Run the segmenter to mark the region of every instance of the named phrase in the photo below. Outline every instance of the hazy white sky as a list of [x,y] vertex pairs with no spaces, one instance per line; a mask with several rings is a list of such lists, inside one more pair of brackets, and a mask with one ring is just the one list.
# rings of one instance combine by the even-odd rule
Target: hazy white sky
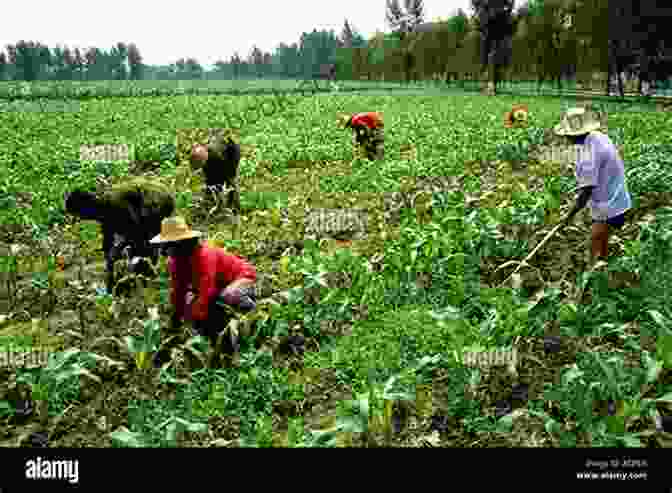
[[[52,48],[58,44],[84,48],[91,46],[108,49],[116,42],[135,42],[146,64],[169,64],[183,57],[194,56],[202,64],[211,64],[219,58],[226,60],[237,50],[242,58],[247,56],[255,43],[264,52],[273,50],[280,42],[298,42],[301,32],[314,29],[332,29],[339,35],[346,17],[353,27],[368,37],[377,30],[389,31],[385,21],[385,0],[286,1],[262,0],[222,1],[218,0],[191,0],[176,3],[153,0],[117,0],[102,3],[79,0],[62,0],[57,2],[8,2],[2,9],[3,22],[0,31],[0,46],[3,50],[8,43],[14,43],[22,39],[39,41]],[[431,20],[437,17],[449,17],[458,7],[470,13],[470,0],[425,0],[425,20]]]

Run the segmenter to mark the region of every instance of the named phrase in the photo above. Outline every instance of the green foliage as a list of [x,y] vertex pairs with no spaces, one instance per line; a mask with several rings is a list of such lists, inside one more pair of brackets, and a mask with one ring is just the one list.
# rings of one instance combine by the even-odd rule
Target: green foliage
[[[319,200],[333,192],[356,204],[360,192],[397,192],[408,175],[460,177],[462,185],[432,194],[431,221],[419,221],[414,209],[402,211],[401,225],[384,238],[373,223],[367,233],[384,259],[375,270],[368,263],[370,257],[343,249],[330,256],[313,243],[289,261],[289,274],[303,279],[303,285],[293,290],[288,306],[276,307],[256,324],[258,338],[288,335],[298,323],[306,336],[319,342],[320,351],[305,351],[304,368],[331,369],[337,384],[349,387],[353,397],[338,398],[340,413],[333,428],[320,429],[314,423],[292,420],[290,446],[331,446],[344,431],[367,433],[371,417],[385,416],[387,399],[408,400],[418,379],[416,367],[433,355],[442,355],[426,365],[450,371],[451,379],[440,381],[442,411],[461,420],[464,432],[502,431],[511,421],[496,422],[483,414],[480,401],[464,397],[466,387],[486,380],[486,376],[457,364],[455,355],[467,350],[498,348],[542,336],[548,325],[558,320],[565,334],[616,336],[632,351],[642,351],[641,342],[623,327],[635,320],[641,333],[660,337],[660,347],[668,348],[670,311],[667,293],[671,289],[670,212],[659,207],[656,219],[641,225],[639,238],[625,240],[623,257],[613,269],[640,270],[641,286],[611,291],[604,275],[580,276],[575,281],[593,287],[593,301],[583,305],[562,299],[558,287],[545,285],[532,302],[526,291],[486,287],[481,272],[485,257],[520,257],[530,250],[523,238],[502,239],[502,224],[544,227],[545,210],[560,207],[573,185],[571,178],[545,173],[540,189],[513,192],[507,205],[466,209],[468,196],[488,190],[488,166],[495,159],[526,162],[525,152],[542,141],[543,130],[556,124],[560,112],[557,103],[530,98],[530,128],[504,129],[500,118],[514,100],[509,97],[488,98],[460,95],[345,95],[297,99],[265,117],[259,107],[268,97],[171,97],[82,100],[80,113],[0,113],[0,126],[9,130],[8,143],[0,152],[0,222],[45,229],[59,220],[63,191],[77,185],[94,190],[97,176],[118,177],[128,174],[128,163],[77,162],[79,145],[119,141],[144,151],[143,158],[171,161],[174,150],[166,143],[176,129],[221,127],[224,120],[239,118],[242,144],[254,147],[254,153],[242,158],[240,174],[258,184],[266,170],[276,191],[243,193],[244,208],[254,214],[268,207],[292,207],[309,186],[319,187]],[[202,433],[210,417],[239,418],[241,444],[258,447],[275,445],[273,404],[282,400],[302,401],[308,387],[291,381],[290,372],[274,364],[274,356],[249,344],[243,347],[240,368],[193,371],[190,380],[179,380],[173,367],[161,376],[178,388],[173,400],[147,399],[131,403],[127,426],[110,435],[115,446],[175,446],[183,432]],[[627,367],[624,354],[580,355],[575,368],[563,369],[563,385],[548,387],[563,412],[598,437],[597,444],[636,443],[635,437],[612,434],[606,421],[594,418],[587,408],[594,399],[627,398],[648,412],[649,403],[635,392],[669,358],[663,349],[647,356],[643,373]],[[670,127],[669,115],[619,111],[610,107],[610,135],[625,148],[628,183],[633,195],[670,188],[668,144],[656,129]],[[351,136],[332,125],[335,113],[380,110],[386,121],[386,160],[375,163],[353,158]],[[69,359],[67,364],[23,376],[61,410],[78,397],[74,376],[89,363]],[[148,320],[142,337],[131,338],[127,349],[146,354],[158,348],[158,320]],[[546,428],[560,437],[560,446],[576,445],[576,438],[560,432],[559,424],[530,403],[530,410],[543,415]],[[347,336],[325,335],[324,322],[336,321],[350,328]],[[92,244],[98,232],[94,224],[79,224],[83,244]],[[178,210],[192,207],[192,191],[175,190]],[[21,190],[35,193],[31,208],[16,208]],[[402,159],[399,150],[410,142],[417,150],[416,159]],[[168,301],[167,274],[157,281],[163,304]],[[46,289],[49,277],[38,273],[31,288]],[[158,173],[171,181],[178,170],[165,167]],[[94,300],[104,310],[111,308],[108,298]],[[318,293],[320,303],[306,303],[303,298]],[[483,163],[482,171],[468,171],[472,162]],[[34,128],[41,128],[40,139],[35,139]]]
[[78,399],[80,388],[80,377],[86,377],[99,382],[99,378],[89,371],[95,367],[96,359],[95,355],[83,352],[77,349],[69,349],[68,351],[51,354],[47,367],[21,370],[17,373],[17,382],[28,384],[32,387],[32,399],[48,401],[49,405],[49,411],[51,415],[58,415],[71,403]]

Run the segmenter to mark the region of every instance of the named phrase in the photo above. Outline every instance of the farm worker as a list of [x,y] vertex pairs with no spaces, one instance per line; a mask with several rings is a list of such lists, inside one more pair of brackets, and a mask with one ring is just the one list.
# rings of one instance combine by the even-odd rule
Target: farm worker
[[[228,324],[229,318],[223,304],[241,311],[252,311],[256,306],[256,296],[255,292],[256,270],[254,266],[238,256],[228,254],[224,249],[211,246],[200,242],[201,232],[192,230],[182,217],[174,216],[162,221],[160,234],[154,237],[150,242],[160,246],[161,255],[168,256],[168,267],[171,279],[170,299],[174,309],[171,322],[172,327],[177,328],[183,319],[192,320],[195,331],[201,335],[208,336],[214,345],[218,335]],[[238,334],[229,334],[230,351],[238,351]]]
[[149,276],[153,269],[149,266],[158,262],[158,253],[149,245],[149,240],[160,231],[161,221],[173,214],[175,203],[173,192],[160,182],[143,178],[135,178],[114,185],[100,195],[79,188],[66,192],[64,204],[66,211],[83,219],[98,221],[102,227],[106,275],[106,288],[109,294],[113,292],[116,282],[114,274],[114,263],[122,257],[122,252],[126,246],[132,258],[129,267],[131,271]]
[[191,155],[191,164],[196,168],[202,168],[205,176],[205,192],[208,201],[221,193],[225,187],[231,190],[224,198],[224,207],[230,207],[236,214],[240,213],[240,196],[239,169],[241,157],[241,149],[239,144],[235,142],[231,135],[226,135],[226,132],[220,132],[209,139],[208,145],[193,145]]
[[513,105],[512,110],[506,113],[504,119],[504,123],[506,128],[511,128],[518,125],[524,125],[527,121],[528,113],[528,109],[527,105]]
[[569,138],[572,143],[577,146],[577,158],[575,171],[578,187],[580,191],[575,204],[566,220],[568,224],[578,211],[582,209],[590,198],[592,214],[592,254],[593,260],[601,259],[606,260],[608,256],[608,239],[612,228],[620,229],[624,223],[624,213],[632,207],[631,197],[627,188],[622,159],[617,148],[608,136],[597,129],[602,125],[594,112],[585,108],[573,108],[566,111],[559,124],[554,127],[555,134]]
[[369,160],[382,159],[384,152],[384,137],[383,130],[384,126],[382,116],[376,112],[365,112],[352,115],[341,115],[340,120],[346,128],[350,128],[354,130],[354,141],[355,145],[363,148]]

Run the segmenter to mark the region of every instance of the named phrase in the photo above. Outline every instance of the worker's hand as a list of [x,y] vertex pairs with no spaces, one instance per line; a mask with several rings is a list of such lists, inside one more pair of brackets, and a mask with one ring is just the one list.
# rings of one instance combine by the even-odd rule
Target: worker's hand
[[185,298],[185,301],[187,305],[191,305],[192,304],[194,300],[194,296],[193,292],[188,292]]
[[240,302],[239,308],[244,311],[250,311],[256,309],[256,291],[253,287],[249,287],[242,290],[242,294]]
[[242,291],[238,288],[227,288],[222,291],[222,297],[227,305],[234,306],[238,305],[241,300]]

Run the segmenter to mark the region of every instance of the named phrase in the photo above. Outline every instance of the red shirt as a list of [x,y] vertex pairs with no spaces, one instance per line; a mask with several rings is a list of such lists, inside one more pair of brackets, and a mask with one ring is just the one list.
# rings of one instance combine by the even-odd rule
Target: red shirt
[[364,126],[370,129],[374,129],[376,128],[383,127],[383,122],[382,117],[379,113],[373,112],[366,112],[353,115],[351,122],[351,127]]
[[230,283],[240,279],[256,280],[256,269],[242,258],[229,254],[223,249],[201,244],[194,251],[191,257],[169,257],[168,262],[168,267],[171,277],[171,301],[180,320],[184,317],[187,308],[185,299],[188,291],[194,291],[194,299],[191,305],[191,319],[202,321],[207,319],[209,301]]

